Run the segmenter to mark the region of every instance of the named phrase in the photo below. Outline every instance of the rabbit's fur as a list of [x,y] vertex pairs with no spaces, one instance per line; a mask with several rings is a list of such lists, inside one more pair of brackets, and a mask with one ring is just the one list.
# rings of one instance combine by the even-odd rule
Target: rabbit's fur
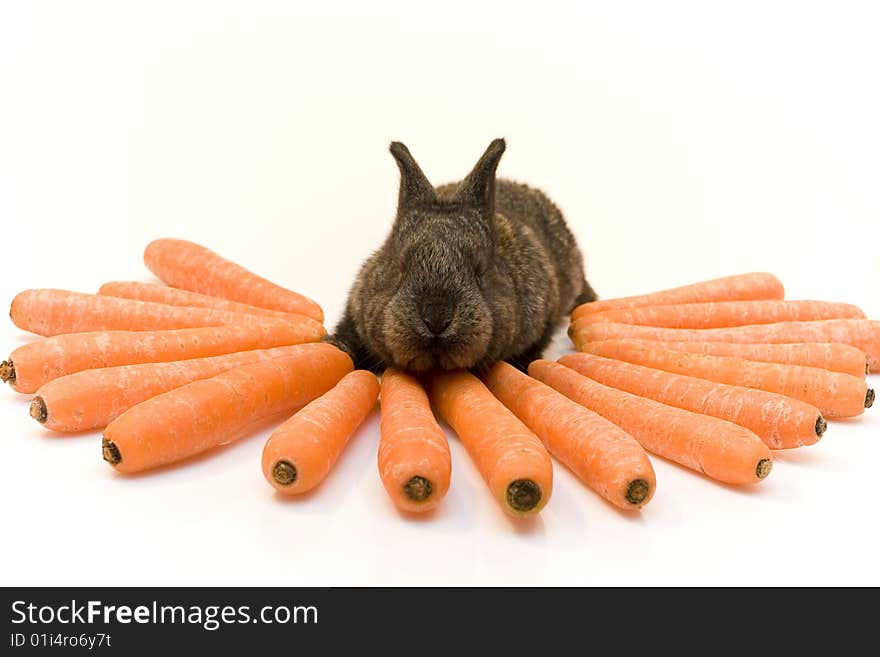
[[350,353],[357,367],[380,371],[387,366],[418,372],[434,369],[481,368],[503,359],[521,368],[540,356],[563,317],[577,304],[597,298],[584,276],[582,255],[558,208],[541,191],[519,183],[496,178],[496,169],[506,146],[503,139],[494,140],[466,179],[434,189],[402,142],[393,142],[390,148],[401,173],[397,217],[383,245],[365,261],[351,289],[344,315],[328,340]]

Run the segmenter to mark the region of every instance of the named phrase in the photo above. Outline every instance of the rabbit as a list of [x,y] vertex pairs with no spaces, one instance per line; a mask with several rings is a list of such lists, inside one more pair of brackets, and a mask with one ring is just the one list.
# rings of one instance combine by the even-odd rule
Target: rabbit
[[343,316],[327,340],[350,354],[356,366],[379,373],[388,366],[417,373],[438,369],[466,368],[479,371],[502,359],[521,369],[540,357],[563,317],[576,305],[598,298],[585,277],[582,255],[558,207],[540,190],[496,176],[496,169],[507,145],[503,139],[494,139],[466,178],[434,189],[404,144],[394,141],[389,148],[401,173],[396,219],[382,246],[365,261],[351,288]]

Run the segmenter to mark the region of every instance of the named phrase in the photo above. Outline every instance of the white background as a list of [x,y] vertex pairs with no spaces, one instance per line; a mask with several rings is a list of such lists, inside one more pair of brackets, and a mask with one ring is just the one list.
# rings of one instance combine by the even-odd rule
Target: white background
[[[434,183],[463,176],[494,136],[509,140],[499,173],[541,186],[562,206],[586,254],[589,278],[603,297],[637,293],[752,269],[773,271],[786,283],[790,296],[852,301],[880,318],[878,236],[880,161],[880,17],[874,3],[504,3],[444,2],[369,4],[307,12],[291,3],[5,3],[0,11],[0,303],[27,287],[62,287],[93,292],[106,279],[151,279],[141,263],[143,245],[159,235],[193,239],[319,301],[335,323],[356,268],[389,228],[396,200],[397,171],[386,147],[391,139],[405,140]],[[427,518],[404,517],[390,504],[376,474],[377,417],[364,425],[323,487],[301,500],[281,500],[263,480],[259,460],[265,432],[182,466],[139,477],[119,477],[100,459],[99,434],[62,437],[48,434],[27,416],[28,398],[0,389],[0,581],[5,584],[185,585],[634,584],[879,584],[877,501],[880,424],[877,409],[856,421],[833,424],[819,445],[779,455],[771,477],[756,488],[726,487],[656,458],[658,491],[642,514],[624,514],[609,506],[559,466],[550,506],[533,522],[512,522],[496,507],[469,459],[453,437],[453,486],[441,509]],[[0,330],[3,353],[31,338],[5,322]],[[567,349],[561,334],[551,356]]]

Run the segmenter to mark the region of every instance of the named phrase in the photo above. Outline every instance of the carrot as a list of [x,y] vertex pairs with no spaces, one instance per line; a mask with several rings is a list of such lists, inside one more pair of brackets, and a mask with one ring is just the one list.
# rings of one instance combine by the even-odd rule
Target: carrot
[[763,480],[772,470],[772,455],[768,447],[752,432],[728,421],[670,406],[600,384],[560,364],[544,360],[535,360],[529,366],[529,374],[557,390],[569,398],[601,415],[634,437],[647,450],[707,475],[719,481],[732,484],[754,483]]
[[289,495],[301,494],[312,489],[325,479],[352,435],[375,406],[379,392],[379,384],[375,375],[365,370],[355,370],[344,377],[333,388],[304,407],[272,433],[265,444],[262,456],[262,468],[267,481],[279,492]]
[[226,326],[160,331],[103,331],[60,335],[26,344],[14,350],[7,361],[0,363],[0,380],[7,382],[18,392],[30,394],[50,380],[83,370],[131,364],[180,360],[218,355],[247,350],[318,341],[325,334],[320,325],[300,326],[284,323],[274,323],[263,326]]
[[166,362],[148,363],[85,370],[52,380],[39,388],[30,405],[30,415],[47,428],[57,431],[70,432],[103,428],[119,415],[133,406],[157,395],[197,380],[211,377],[222,372],[255,362],[304,352],[319,353],[333,347],[321,342],[268,349],[245,351],[211,357]]
[[289,320],[284,320],[206,308],[182,307],[159,303],[139,301],[108,296],[84,294],[62,290],[41,289],[22,292],[13,299],[10,315],[15,325],[24,330],[46,336],[104,330],[159,330],[216,326],[226,324],[259,325],[284,321],[318,330],[320,324],[309,317],[291,315]]
[[632,308],[620,308],[591,313],[581,318],[583,322],[607,321],[628,324],[673,328],[686,328],[701,329],[773,323],[785,321],[804,321],[849,318],[865,318],[864,312],[856,306],[844,303],[817,301],[752,300],[748,301],[730,301],[647,306]]
[[578,306],[572,313],[573,320],[595,313],[615,308],[627,308],[663,304],[677,304],[702,302],[776,299],[784,299],[784,289],[782,283],[770,273],[749,273],[710,280],[644,295],[617,298],[591,302]]
[[305,296],[279,286],[202,246],[185,240],[165,238],[155,240],[146,247],[144,254],[144,263],[163,282],[174,287],[282,312],[306,315],[323,323],[323,312],[319,305]]
[[312,350],[242,366],[206,379],[198,380],[147,400],[127,410],[109,424],[104,431],[102,450],[104,459],[122,473],[133,473],[176,462],[239,438],[269,418],[299,408],[328,390],[353,368],[351,359],[341,350],[320,348],[320,354]]
[[437,506],[447,493],[451,474],[451,457],[446,435],[434,418],[427,395],[421,385],[413,376],[390,367],[383,372],[381,383],[381,435],[378,451],[378,468],[383,485],[394,504],[403,511],[424,512]]
[[614,343],[605,342],[601,344],[589,344],[584,347],[585,352],[649,367],[725,384],[754,388],[780,394],[800,400],[819,408],[822,414],[829,418],[850,417],[860,414],[873,403],[874,393],[862,378],[818,368],[752,361],[733,357],[675,352],[652,348],[630,346],[624,342]]
[[652,497],[656,486],[654,471],[645,451],[636,440],[614,424],[504,362],[499,362],[486,373],[484,381],[494,395],[538,436],[552,455],[561,461],[592,489],[620,508],[631,510],[644,506]]
[[816,443],[826,430],[827,425],[819,410],[814,406],[786,396],[761,390],[723,384],[585,353],[566,355],[559,359],[560,363],[600,383],[669,405],[727,420],[753,431],[772,449],[792,448]]
[[538,513],[548,501],[552,490],[552,464],[548,453],[535,434],[514,415],[474,376],[466,371],[441,372],[429,379],[429,396],[442,417],[456,432],[487,484],[493,496],[507,513],[515,517]]
[[846,344],[830,343],[782,343],[776,344],[746,343],[705,342],[635,340],[610,340],[608,345],[620,343],[647,348],[666,349],[672,351],[744,358],[748,360],[815,367],[846,373],[863,378],[867,371],[866,354],[859,349]]
[[880,321],[863,319],[843,319],[800,322],[791,322],[712,329],[674,329],[639,326],[605,322],[595,324],[576,322],[570,329],[570,335],[578,348],[587,342],[621,338],[672,341],[717,341],[737,343],[842,343],[856,347],[866,354],[870,371],[875,372],[880,371]]
[[131,281],[116,281],[103,284],[97,294],[108,296],[160,303],[177,306],[212,308],[212,309],[278,318],[288,320],[299,315],[259,307],[176,288],[161,284]]

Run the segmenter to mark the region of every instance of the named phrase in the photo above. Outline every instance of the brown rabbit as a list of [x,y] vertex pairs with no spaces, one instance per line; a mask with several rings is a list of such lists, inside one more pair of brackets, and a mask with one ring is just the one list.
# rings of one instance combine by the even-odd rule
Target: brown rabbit
[[350,354],[358,367],[379,371],[388,366],[419,372],[432,369],[481,368],[503,359],[521,368],[540,356],[563,317],[577,304],[597,299],[585,278],[581,253],[558,208],[541,191],[519,183],[496,178],[496,169],[506,146],[503,139],[495,139],[464,180],[434,189],[402,142],[390,144],[401,174],[397,216],[385,242],[363,265],[351,289],[344,315],[329,340]]

